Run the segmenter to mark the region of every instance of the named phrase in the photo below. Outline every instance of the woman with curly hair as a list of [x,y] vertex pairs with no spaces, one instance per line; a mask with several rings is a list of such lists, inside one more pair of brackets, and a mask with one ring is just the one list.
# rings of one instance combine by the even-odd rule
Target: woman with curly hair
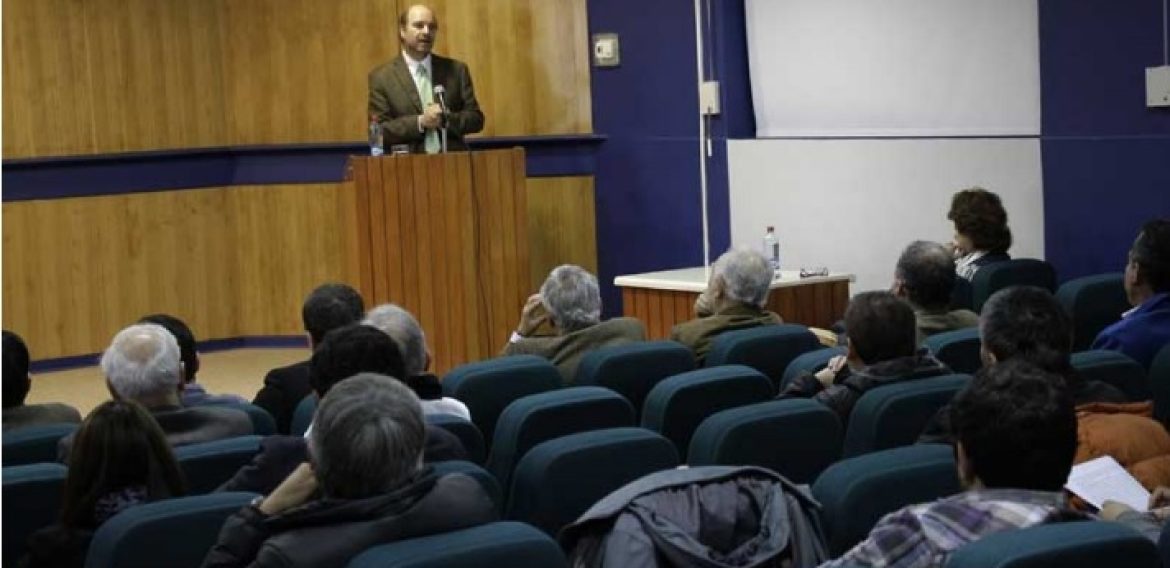
[[952,302],[959,307],[969,307],[971,302],[970,282],[979,269],[990,264],[1010,260],[1009,249],[1012,243],[1012,235],[1007,223],[1007,214],[998,195],[983,188],[975,187],[954,193],[947,218],[953,222],[955,233],[951,246],[955,256],[957,279]]

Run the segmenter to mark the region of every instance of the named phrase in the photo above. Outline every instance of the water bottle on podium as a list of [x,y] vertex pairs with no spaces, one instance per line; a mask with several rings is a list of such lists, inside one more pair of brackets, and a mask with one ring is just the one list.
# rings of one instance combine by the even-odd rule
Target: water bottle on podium
[[763,253],[773,271],[774,277],[779,274],[780,268],[780,245],[773,226],[768,226],[765,234],[763,238]]
[[369,136],[370,156],[380,156],[384,153],[382,128],[378,120],[377,115],[371,114],[370,116],[368,132]]

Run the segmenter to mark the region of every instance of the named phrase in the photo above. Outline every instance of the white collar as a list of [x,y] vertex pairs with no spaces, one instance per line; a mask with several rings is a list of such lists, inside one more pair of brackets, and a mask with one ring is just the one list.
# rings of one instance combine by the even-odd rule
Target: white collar
[[406,63],[412,77],[416,77],[418,65],[424,66],[427,71],[429,76],[433,79],[432,58],[430,54],[429,54],[420,61],[413,58],[404,50],[401,52],[402,56]]

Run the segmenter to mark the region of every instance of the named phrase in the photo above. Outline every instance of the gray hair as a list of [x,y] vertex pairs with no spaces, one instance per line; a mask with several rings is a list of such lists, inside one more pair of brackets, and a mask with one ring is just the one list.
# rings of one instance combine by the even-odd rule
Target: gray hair
[[946,309],[949,305],[957,276],[952,253],[941,243],[919,240],[911,243],[905,248],[898,260],[895,270],[895,278],[902,281],[907,300],[916,306],[927,309]]
[[425,437],[425,425],[419,400],[411,390],[398,380],[374,373],[359,373],[338,383],[329,390],[315,412],[308,447],[324,497],[347,499],[362,498],[389,493],[409,481],[421,467]]
[[727,297],[743,304],[763,307],[767,300],[773,276],[773,271],[767,260],[760,252],[749,249],[732,249],[720,256],[713,265],[711,280],[722,279]]
[[180,349],[174,336],[162,326],[155,324],[136,324],[121,330],[114,338],[101,357],[100,366],[112,390],[122,398],[134,400],[176,391],[183,379]]
[[563,332],[570,332],[589,327],[600,322],[601,310],[601,300],[597,278],[580,266],[565,264],[557,267],[552,270],[540,290],[543,305],[552,318],[554,324]]
[[404,360],[407,377],[420,375],[424,372],[426,364],[426,348],[425,335],[420,325],[413,315],[409,312],[397,305],[391,303],[378,306],[368,313],[362,323],[374,327],[387,334],[397,345]]

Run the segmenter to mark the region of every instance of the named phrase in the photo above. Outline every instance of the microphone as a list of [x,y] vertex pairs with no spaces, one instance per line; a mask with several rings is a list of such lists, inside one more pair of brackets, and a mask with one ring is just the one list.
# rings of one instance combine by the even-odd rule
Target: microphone
[[442,112],[442,118],[443,126],[446,127],[448,115],[448,108],[445,99],[445,88],[442,84],[433,86],[433,93],[440,105]]

